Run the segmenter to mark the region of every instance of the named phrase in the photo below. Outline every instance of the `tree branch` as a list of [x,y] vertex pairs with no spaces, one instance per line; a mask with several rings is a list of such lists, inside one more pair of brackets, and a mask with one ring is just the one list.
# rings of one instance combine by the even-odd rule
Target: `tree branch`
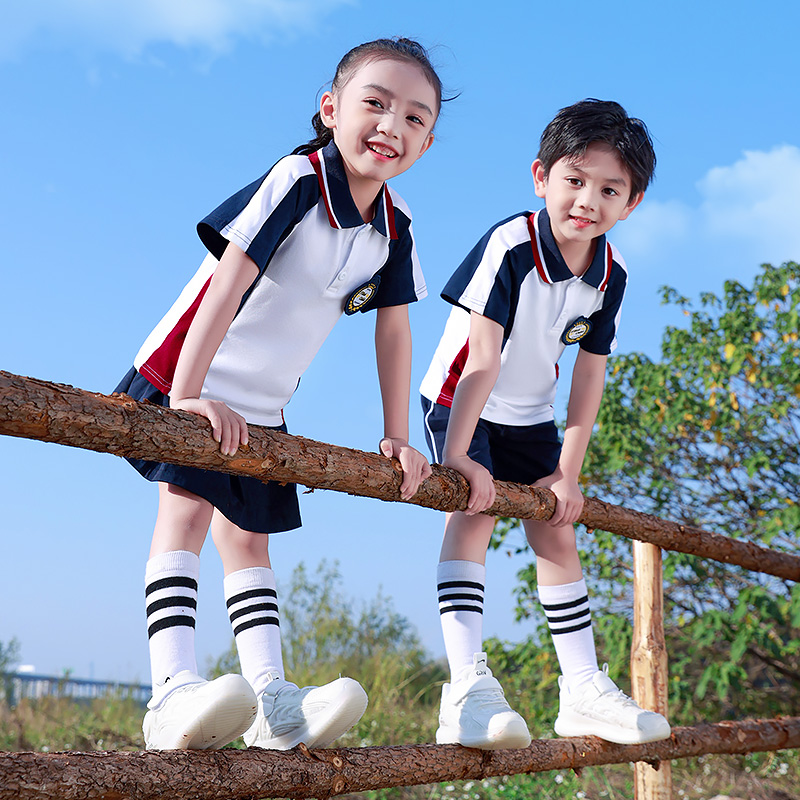
[[670,739],[641,745],[616,745],[591,736],[535,741],[526,749],[484,751],[452,745],[423,745],[309,750],[303,745],[286,752],[252,749],[245,750],[60,753],[0,753],[0,800],[173,800],[177,797],[190,797],[194,800],[257,800],[261,798],[323,798],[351,792],[469,779],[478,780],[496,776],[641,761],[656,765],[662,761],[713,753],[742,754],[800,747],[800,717],[786,717],[773,720],[748,720],[675,728]]
[[[125,395],[109,396],[0,371],[0,434],[40,440],[129,457],[188,465],[262,479],[298,483],[309,487],[327,489],[401,503],[399,488],[403,476],[399,463],[377,454],[339,447],[250,425],[250,444],[232,456],[223,456],[210,434],[210,426],[203,417],[147,403],[138,403]],[[796,581],[800,580],[800,556],[778,552],[750,543],[624,508],[587,496],[580,521],[590,529],[600,529],[663,547]],[[555,507],[555,497],[550,490],[496,480],[497,500],[488,513],[505,517],[549,519]],[[470,488],[465,478],[455,471],[436,464],[432,473],[409,503],[444,511],[464,510]]]

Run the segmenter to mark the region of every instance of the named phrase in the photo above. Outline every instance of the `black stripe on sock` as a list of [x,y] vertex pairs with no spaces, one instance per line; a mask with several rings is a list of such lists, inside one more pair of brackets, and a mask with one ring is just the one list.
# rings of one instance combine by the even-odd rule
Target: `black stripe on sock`
[[253,613],[268,611],[278,612],[278,608],[277,604],[269,603],[259,604],[246,607],[230,613],[229,616],[231,623],[243,616]]
[[474,600],[482,603],[484,599],[482,595],[471,593],[454,593],[453,594],[439,595],[439,603],[452,600]]
[[557,623],[570,621],[584,617],[590,617],[591,615],[589,609],[588,609],[568,615],[560,616],[552,616],[545,614],[549,625]]
[[196,579],[184,576],[176,576],[159,579],[146,586],[145,593],[146,597],[153,592],[166,588],[177,587],[183,587],[192,589],[197,592],[198,584]]
[[261,597],[269,597],[277,599],[277,594],[274,589],[264,588],[259,588],[242,592],[233,596],[226,601],[226,605],[228,608],[237,603],[246,600]]
[[195,618],[188,616],[183,615],[179,616],[166,617],[151,624],[148,628],[148,639],[156,633],[167,628],[184,626],[188,627],[195,628]]
[[570,633],[575,632],[591,626],[591,620],[588,620],[578,625],[567,628],[559,629],[550,629],[551,635],[556,635]]
[[172,607],[188,607],[196,610],[197,606],[196,599],[186,596],[173,596],[155,601],[146,607],[146,614],[148,617],[153,613],[162,609]]
[[583,596],[583,597],[573,601],[555,604],[546,604],[542,603],[542,608],[546,611],[552,611],[563,610],[576,607],[581,604],[589,602],[588,594]]
[[238,636],[241,632],[254,627],[262,625],[267,625],[269,624],[279,626],[279,621],[277,618],[263,617],[242,623],[233,629],[234,636]]
[[451,612],[462,611],[469,611],[477,613],[482,615],[483,611],[483,606],[454,605],[449,607],[440,608],[440,615]]
[[436,584],[438,590],[453,588],[469,588],[478,589],[482,591],[484,590],[484,584],[463,580],[458,580],[456,581],[449,581]]

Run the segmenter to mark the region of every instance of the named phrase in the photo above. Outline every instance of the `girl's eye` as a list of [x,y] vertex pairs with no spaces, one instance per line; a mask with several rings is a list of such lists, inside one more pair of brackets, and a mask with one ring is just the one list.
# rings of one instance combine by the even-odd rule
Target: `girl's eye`
[[423,125],[424,125],[424,121],[420,117],[413,115],[408,117],[409,121],[410,121],[416,124]]
[[374,98],[367,98],[366,100],[365,98],[365,103],[377,108],[383,108],[383,107],[382,103],[378,100]]

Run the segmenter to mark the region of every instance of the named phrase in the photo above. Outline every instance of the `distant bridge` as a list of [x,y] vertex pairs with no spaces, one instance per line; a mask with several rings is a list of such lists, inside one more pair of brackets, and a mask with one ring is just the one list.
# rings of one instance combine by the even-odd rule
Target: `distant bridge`
[[80,701],[88,701],[93,699],[114,696],[132,699],[144,706],[151,697],[152,689],[150,684],[127,683],[75,678],[68,676],[51,676],[26,673],[5,673],[0,678],[5,686],[6,699],[12,707],[22,699],[39,699],[45,697],[64,697]]

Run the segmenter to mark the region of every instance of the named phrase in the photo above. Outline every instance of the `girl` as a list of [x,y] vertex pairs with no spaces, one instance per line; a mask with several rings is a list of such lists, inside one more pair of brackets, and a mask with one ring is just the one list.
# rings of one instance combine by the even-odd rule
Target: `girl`
[[[312,122],[317,137],[278,162],[268,173],[227,200],[199,224],[197,231],[210,253],[166,316],[149,336],[117,391],[206,416],[223,453],[231,454],[248,441],[248,422],[286,430],[282,413],[301,376],[341,314],[377,308],[375,344],[384,415],[383,455],[398,458],[405,472],[400,494],[407,500],[430,473],[429,463],[407,443],[411,345],[407,305],[427,294],[415,250],[409,209],[384,182],[408,169],[429,149],[442,98],[440,81],[423,47],[408,39],[383,39],[359,45],[344,56]],[[145,579],[153,696],[143,726],[147,749],[218,749],[244,733],[247,745],[286,750],[300,743],[324,747],[355,724],[366,709],[367,696],[358,682],[344,677],[324,686],[300,689],[284,678],[275,580],[268,552],[269,534],[300,526],[295,487],[153,462],[132,461],[137,470],[159,485],[159,507]],[[197,675],[194,636],[199,556],[209,525],[224,566],[224,590],[243,675],[225,675],[210,683]]]

